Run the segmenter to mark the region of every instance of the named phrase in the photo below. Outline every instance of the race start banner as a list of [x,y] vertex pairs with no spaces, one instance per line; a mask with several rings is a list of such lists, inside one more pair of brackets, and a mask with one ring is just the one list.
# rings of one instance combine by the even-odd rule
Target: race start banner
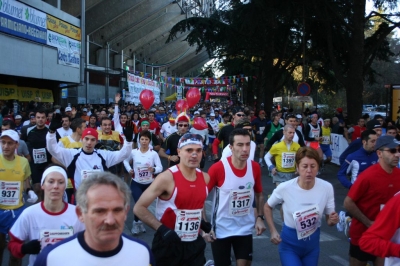
[[159,104],[160,102],[160,90],[159,83],[156,81],[150,79],[146,79],[129,73],[128,72],[127,77],[129,91],[125,92],[125,101],[134,103],[136,105],[140,103],[140,101],[139,96],[142,90],[147,89],[153,91],[155,98],[154,104]]

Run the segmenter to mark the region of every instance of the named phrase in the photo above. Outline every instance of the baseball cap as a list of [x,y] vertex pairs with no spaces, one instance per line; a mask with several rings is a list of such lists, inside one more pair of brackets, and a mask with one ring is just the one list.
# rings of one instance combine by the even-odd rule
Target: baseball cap
[[65,112],[72,111],[72,108],[70,107],[66,107],[65,110]]
[[397,148],[400,144],[393,136],[385,135],[378,138],[375,145],[375,149],[378,150],[384,147],[391,149],[393,148]]
[[375,128],[380,128],[382,127],[379,121],[375,120],[372,120],[368,121],[366,126],[368,130],[373,130]]
[[176,123],[183,122],[189,122],[189,118],[185,115],[181,115],[183,116],[180,116],[177,118]]
[[17,115],[16,114],[15,119],[22,119],[22,116],[21,115]]
[[342,113],[343,111],[343,109],[339,107],[339,108],[336,109],[337,112]]
[[197,115],[195,114],[200,114],[200,112],[199,111],[195,111],[194,114]]
[[172,113],[172,110],[168,110],[168,113]]
[[165,109],[163,107],[159,107],[159,109],[160,111],[164,111]]
[[13,140],[17,142],[19,142],[19,138],[20,139],[18,134],[15,130],[9,129],[8,130],[4,130],[1,135],[0,138],[5,137],[3,136],[7,136],[9,137]]
[[236,109],[233,109],[233,114],[235,114],[239,112],[244,112],[244,110],[240,108]]
[[298,114],[297,113],[296,118],[301,119],[302,117],[302,115]]
[[215,118],[215,113],[210,113],[210,116],[214,116]]
[[83,108],[82,112],[83,110],[83,112],[87,112],[87,108]]
[[198,111],[202,111],[203,109],[202,108],[198,108]]
[[83,131],[82,136],[82,140],[85,136],[89,135],[93,136],[97,139],[95,140],[98,140],[98,134],[97,130],[91,128],[87,128]]
[[219,108],[216,108],[213,110],[218,111],[219,111]]
[[322,121],[330,121],[330,118],[327,118]]

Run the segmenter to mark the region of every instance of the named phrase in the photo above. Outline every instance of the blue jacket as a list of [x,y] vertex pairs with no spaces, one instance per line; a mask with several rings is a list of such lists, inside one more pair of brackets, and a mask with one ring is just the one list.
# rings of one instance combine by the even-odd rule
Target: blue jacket
[[361,138],[359,138],[351,142],[344,152],[340,155],[339,160],[340,165],[342,165],[344,162],[348,155],[355,152],[361,148],[362,148],[362,142]]
[[[360,173],[361,173],[370,166],[378,162],[378,157],[375,151],[368,153],[362,146],[362,148],[353,153],[350,154],[341,165],[340,169],[337,175],[339,180],[344,187],[350,188],[357,178]],[[351,177],[350,182],[347,177],[350,173]]]

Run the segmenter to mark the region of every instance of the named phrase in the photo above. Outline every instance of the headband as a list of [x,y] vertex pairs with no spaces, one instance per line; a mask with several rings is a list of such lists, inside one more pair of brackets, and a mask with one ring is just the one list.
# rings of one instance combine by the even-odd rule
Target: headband
[[150,123],[146,120],[142,121],[141,123],[142,127],[144,125],[150,125]]
[[188,145],[193,144],[203,146],[203,139],[201,135],[197,134],[185,133],[180,139],[178,145],[178,149],[180,149],[185,146]]
[[44,171],[44,172],[42,176],[41,183],[42,186],[44,182],[47,175],[54,172],[58,172],[58,173],[62,174],[65,179],[66,184],[68,183],[68,179],[66,173],[66,172],[62,167],[56,166],[52,166],[48,168]]

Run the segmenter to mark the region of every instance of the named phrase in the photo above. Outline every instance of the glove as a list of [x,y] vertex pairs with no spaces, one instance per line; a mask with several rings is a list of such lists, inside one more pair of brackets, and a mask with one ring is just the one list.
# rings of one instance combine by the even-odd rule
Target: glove
[[132,142],[134,133],[133,126],[131,122],[128,122],[126,125],[125,129],[123,131],[125,132],[123,132],[126,138],[127,143],[128,142]]
[[53,117],[51,122],[49,126],[49,130],[55,132],[58,128],[62,127],[62,118],[61,114],[57,113],[56,113]]
[[212,228],[211,223],[207,222],[206,221],[202,219],[201,221],[200,228],[202,230],[206,233],[209,233],[210,232]]
[[35,239],[30,241],[26,243],[24,243],[21,247],[21,253],[26,254],[39,254],[41,249],[41,245],[39,240],[37,239]]
[[27,202],[31,203],[35,203],[38,199],[38,198],[34,191],[33,190],[29,190],[28,193],[29,199],[28,197]]
[[157,232],[161,234],[163,241],[166,243],[180,242],[181,241],[180,238],[175,231],[170,229],[164,225],[162,224],[157,230]]

